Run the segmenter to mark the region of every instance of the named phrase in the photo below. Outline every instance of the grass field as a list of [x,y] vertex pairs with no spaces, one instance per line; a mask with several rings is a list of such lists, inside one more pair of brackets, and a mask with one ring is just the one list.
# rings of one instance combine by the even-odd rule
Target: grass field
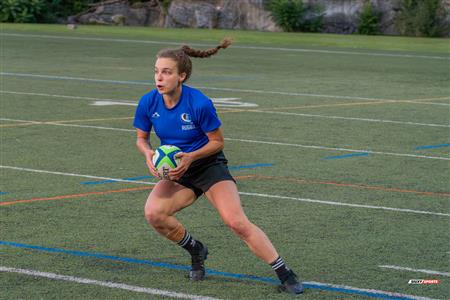
[[[268,265],[254,257],[224,224],[204,196],[177,216],[195,237],[206,242],[210,250],[207,266],[209,275],[204,282],[191,283],[186,277],[190,259],[183,250],[159,236],[146,223],[143,217],[143,206],[155,179],[150,177],[142,157],[136,149],[132,120],[137,100],[152,88],[154,56],[159,49],[186,43],[202,48],[213,45],[227,35],[234,37],[234,45],[213,58],[194,61],[194,72],[189,84],[199,88],[216,102],[226,141],[225,151],[232,174],[237,178],[243,206],[250,219],[266,232],[287,262],[299,275],[307,288],[299,299],[387,299],[450,298],[449,228],[450,64],[448,39],[350,36],[225,31],[82,26],[76,30],[68,30],[64,26],[0,24],[1,59],[0,94],[0,299],[163,299],[176,297],[190,299],[291,299],[276,291],[276,278]],[[408,284],[411,279],[439,280],[439,284]]]

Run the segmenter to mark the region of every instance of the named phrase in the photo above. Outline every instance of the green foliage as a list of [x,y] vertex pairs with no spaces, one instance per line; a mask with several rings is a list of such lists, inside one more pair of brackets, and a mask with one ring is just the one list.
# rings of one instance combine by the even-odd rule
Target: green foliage
[[0,22],[13,22],[18,23],[37,22],[37,17],[44,10],[45,4],[44,0],[2,0],[0,3]]
[[400,13],[396,21],[397,28],[402,35],[417,36],[425,36],[434,37],[442,35],[446,28],[445,20],[447,13],[443,6],[442,0],[403,0]]
[[321,30],[323,26],[322,16],[323,17],[322,9],[318,6],[305,6],[302,0],[272,0],[266,5],[271,12],[277,24],[285,31],[291,32],[292,31],[297,31],[316,32]]
[[359,34],[370,35],[375,35],[380,33],[380,25],[381,13],[375,10],[374,9],[372,5],[368,0],[365,4],[360,16],[359,17],[358,28],[358,32]]
[[20,0],[2,0],[0,3],[0,21],[3,22],[26,23],[51,23],[55,22],[60,18],[64,18],[78,13],[88,8],[88,5],[95,2],[97,2],[93,0]]

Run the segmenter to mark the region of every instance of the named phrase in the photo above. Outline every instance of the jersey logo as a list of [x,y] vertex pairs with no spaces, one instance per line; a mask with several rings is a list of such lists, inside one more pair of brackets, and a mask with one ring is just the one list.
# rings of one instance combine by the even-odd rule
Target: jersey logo
[[159,112],[155,112],[154,114],[153,112],[152,118],[158,118],[161,116],[157,113]]
[[192,122],[191,117],[190,115],[186,113],[182,113],[181,115],[181,119],[183,122],[191,124]]

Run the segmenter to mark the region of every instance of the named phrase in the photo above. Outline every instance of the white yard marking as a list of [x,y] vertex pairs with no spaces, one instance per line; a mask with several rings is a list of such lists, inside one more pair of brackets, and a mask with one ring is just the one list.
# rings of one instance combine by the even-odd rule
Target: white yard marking
[[[332,151],[353,152],[383,155],[400,157],[404,157],[424,159],[446,160],[450,160],[450,157],[432,156],[419,155],[400,153],[387,152],[366,150],[343,148],[329,147],[325,146],[296,144],[280,142],[270,141],[265,141],[245,139],[241,139],[225,137],[224,139],[231,141],[248,143],[265,144],[272,145],[293,147],[309,149],[326,150]],[[47,122],[29,121],[13,119],[4,118],[0,118],[0,120],[8,121],[21,122],[29,122],[30,124],[43,125],[63,126],[70,127],[88,128],[106,130],[118,131],[131,132],[135,132],[135,129],[128,129],[108,127],[86,125],[72,124],[65,124],[58,122]]]
[[[335,50],[307,49],[303,48],[270,47],[257,46],[233,45],[233,48],[240,49],[247,49],[269,51],[277,51],[312,53],[348,55],[378,56],[379,57],[408,58],[433,59],[442,60],[449,60],[449,56],[425,55],[406,54],[390,53],[366,52]],[[0,33],[0,35],[7,36],[30,38],[38,38],[76,40],[109,42],[128,43],[153,44],[160,45],[174,45],[178,46],[182,45],[182,42],[156,41],[146,40],[121,39],[107,38],[80,37],[53,35],[20,34],[14,33]],[[201,43],[192,43],[192,46],[209,47],[213,47],[216,45]]]
[[157,183],[147,182],[141,181],[129,180],[114,178],[98,176],[80,174],[61,172],[54,171],[42,170],[27,168],[0,165],[0,168],[14,170],[18,171],[22,171],[38,173],[42,173],[55,175],[59,175],[77,177],[94,179],[103,180],[110,180],[119,182],[134,183],[150,185],[154,185]]
[[[408,209],[369,205],[348,203],[344,202],[333,201],[319,200],[304,198],[292,197],[277,195],[266,194],[247,192],[239,192],[239,194],[249,196],[267,198],[290,200],[313,203],[337,206],[342,206],[359,208],[372,209],[392,211],[396,212],[409,213],[431,215],[450,217],[450,214],[437,212],[425,211],[414,210]],[[151,185],[155,185],[155,183],[138,181],[118,179],[105,177],[59,172],[54,171],[40,170],[28,168],[9,166],[0,165],[0,168],[21,171],[40,173],[69,176],[107,180],[112,180],[117,181]]]
[[[351,96],[331,95],[288,92],[274,91],[260,90],[240,89],[228,88],[206,87],[198,86],[197,89],[214,90],[222,91],[239,92],[249,93],[266,94],[284,95],[293,96],[299,96],[318,97],[323,98],[346,99],[356,100],[375,101],[396,101],[394,100],[385,99]],[[63,80],[83,81],[90,82],[102,83],[123,84],[141,85],[148,86],[153,86],[153,83],[148,82],[136,81],[107,80],[105,79],[96,79],[80,77],[63,76],[36,74],[22,73],[0,72],[0,75],[4,76],[23,77],[41,78]]]
[[333,201],[317,200],[313,199],[292,197],[276,195],[256,193],[246,192],[239,192],[239,194],[249,196],[259,197],[266,198],[283,199],[304,202],[323,204],[330,205],[339,206],[343,206],[361,208],[382,210],[386,210],[390,211],[399,212],[419,214],[433,215],[440,216],[450,217],[450,214],[444,213],[425,211],[397,208],[381,206],[366,205],[341,202]]
[[163,296],[173,298],[187,299],[198,300],[218,300],[218,298],[214,298],[205,296],[189,294],[157,289],[136,286],[120,283],[111,282],[105,281],[101,281],[90,279],[52,273],[38,271],[26,269],[12,268],[8,267],[0,266],[0,272],[14,273],[32,276],[37,277],[41,277],[56,280],[72,282],[83,284],[93,285],[111,288],[116,289],[126,290],[139,293],[143,293],[153,295]]
[[433,275],[437,275],[450,277],[450,273],[448,272],[443,272],[431,270],[423,269],[416,269],[405,267],[398,266],[392,265],[379,265],[380,268],[395,269],[393,270],[405,271],[423,273]]
[[410,125],[417,126],[440,127],[450,128],[450,125],[446,124],[438,124],[422,123],[402,121],[388,120],[378,119],[362,118],[350,117],[334,116],[322,115],[312,114],[298,113],[284,112],[265,110],[266,111],[258,110],[246,110],[249,112],[253,112],[271,114],[277,114],[284,115],[297,116],[317,118],[336,119],[341,120],[362,121],[367,122],[388,123],[395,124]]

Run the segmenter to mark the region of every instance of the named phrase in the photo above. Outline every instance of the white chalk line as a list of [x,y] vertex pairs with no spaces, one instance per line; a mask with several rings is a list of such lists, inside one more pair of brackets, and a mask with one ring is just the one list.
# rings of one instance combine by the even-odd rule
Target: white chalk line
[[157,289],[142,287],[125,284],[106,281],[102,281],[90,279],[52,273],[38,271],[26,269],[12,268],[10,267],[0,266],[0,272],[15,273],[27,275],[37,277],[41,277],[50,279],[63,281],[74,282],[82,284],[93,285],[105,287],[130,291],[139,293],[143,293],[152,295],[163,296],[172,298],[176,298],[198,300],[218,300],[218,298],[189,294]]
[[[450,125],[444,124],[422,123],[403,121],[364,118],[350,117],[334,116],[313,114],[297,113],[285,112],[266,110],[249,109],[244,112],[256,113],[277,114],[281,115],[300,116],[316,118],[320,118],[355,121],[397,124],[402,125],[422,126],[431,127],[439,127],[450,128]],[[37,96],[61,98],[68,98],[88,100],[99,101],[94,103],[94,105],[111,105],[115,104],[120,105],[126,105],[137,106],[137,102],[130,100],[108,99],[77,96],[63,95],[39,93],[17,92],[0,90],[0,93],[13,94]],[[221,100],[225,103],[235,103],[232,101],[225,100],[222,98],[217,98],[215,102],[217,106],[222,106]],[[257,106],[255,105],[238,105],[242,107],[249,106]],[[226,107],[230,107],[232,105],[223,105]],[[435,103],[426,103],[429,104],[437,104]],[[309,107],[305,106],[306,110]]]
[[448,272],[443,272],[431,270],[423,269],[417,269],[406,267],[397,266],[393,265],[380,265],[377,267],[391,269],[395,270],[404,271],[415,272],[428,274],[433,275],[438,275],[443,276],[450,277],[450,273]]
[[450,217],[450,214],[444,213],[425,211],[397,208],[381,206],[366,205],[360,204],[356,204],[341,202],[329,201],[312,199],[304,198],[291,197],[278,195],[265,194],[248,192],[239,192],[239,194],[249,196],[259,197],[266,198],[283,199],[304,202],[323,204],[330,205],[339,206],[343,206],[361,208],[383,210],[399,212],[421,214],[432,215]]
[[[449,60],[450,58],[445,56],[405,54],[389,53],[365,52],[334,50],[308,49],[304,48],[269,47],[257,46],[233,45],[233,48],[240,49],[246,49],[270,51],[278,51],[312,53],[330,54],[349,55],[357,55],[370,56],[383,57],[406,58],[436,59],[441,60]],[[35,38],[63,39],[72,40],[97,41],[107,42],[130,43],[150,44],[161,45],[169,45],[182,46],[183,42],[158,41],[146,40],[121,39],[109,38],[78,37],[53,35],[21,34],[13,33],[0,33],[0,35],[7,36]],[[204,43],[188,43],[193,46],[208,47],[215,47],[215,45]]]
[[[450,214],[436,212],[407,209],[389,207],[358,204],[349,203],[332,201],[318,200],[305,198],[291,197],[276,195],[265,194],[248,192],[239,192],[240,195],[243,195],[257,197],[279,199],[292,200],[296,201],[313,203],[329,205],[350,207],[382,210],[409,213],[431,215],[450,217]],[[85,175],[70,173],[59,172],[43,170],[39,170],[28,168],[9,166],[0,165],[0,168],[21,171],[41,173],[70,176],[99,179],[115,180],[125,182],[137,183],[140,184],[155,185],[155,183],[151,183],[147,182],[126,180],[103,177],[89,175]]]
[[409,154],[385,152],[366,150],[351,149],[345,148],[339,148],[322,146],[310,145],[305,145],[288,143],[268,141],[264,141],[244,139],[230,138],[224,138],[226,140],[249,143],[263,144],[274,145],[295,147],[308,149],[329,150],[334,151],[353,152],[384,155],[393,156],[405,157],[418,158],[430,159],[445,160],[450,160],[450,158],[446,157],[434,156],[429,156]]
[[[273,91],[257,90],[245,89],[225,88],[209,87],[197,86],[197,88],[207,90],[213,90],[235,92],[253,93],[262,94],[271,94],[293,96],[298,96],[319,97],[324,98],[345,99],[354,100],[377,101],[397,101],[391,99],[373,98],[367,97],[347,96],[333,95],[317,94],[303,93],[289,92]],[[20,73],[4,72],[0,72],[0,76],[27,77],[41,78],[63,80],[83,81],[99,83],[127,84],[150,86],[154,84],[149,82],[135,81],[108,80],[106,79],[96,79],[80,77],[64,76],[46,75],[40,74]]]
[[[296,144],[279,142],[269,141],[263,141],[246,139],[242,139],[226,137],[223,139],[238,142],[251,143],[271,145],[293,147],[309,149],[324,150],[333,151],[352,152],[373,154],[400,157],[404,157],[424,159],[446,160],[450,160],[450,157],[430,156],[409,154],[388,152],[366,150],[343,148],[329,147],[325,146],[309,145]],[[108,127],[96,126],[89,125],[67,124],[52,122],[47,122],[29,121],[5,118],[0,118],[0,120],[6,121],[23,122],[28,122],[31,124],[41,125],[64,126],[69,127],[90,128],[94,129],[107,130],[129,132],[135,132],[135,129],[128,129]]]
[[[386,123],[406,125],[420,126],[435,127],[441,127],[450,128],[450,125],[442,124],[419,123],[406,121],[398,121],[392,120],[374,119],[366,118],[346,117],[338,116],[320,115],[314,114],[296,113],[286,112],[274,111],[250,110],[245,111],[252,112],[271,114],[276,114],[294,116],[299,116],[317,118],[335,119],[339,120],[360,121],[369,122]],[[307,109],[307,107],[304,108]]]
[[54,171],[41,170],[35,169],[26,168],[0,165],[0,168],[5,169],[7,169],[19,171],[23,171],[39,173],[68,176],[86,178],[104,180],[108,180],[120,182],[133,183],[149,185],[154,185],[157,183],[141,181],[134,180],[130,180],[114,178],[98,176],[88,175],[79,174]]

